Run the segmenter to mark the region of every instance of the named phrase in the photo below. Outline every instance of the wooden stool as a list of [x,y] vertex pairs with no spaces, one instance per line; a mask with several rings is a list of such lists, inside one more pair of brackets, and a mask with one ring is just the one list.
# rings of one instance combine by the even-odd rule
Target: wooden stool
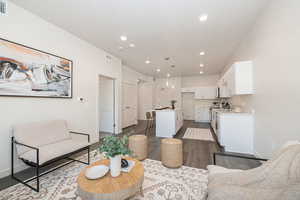
[[143,160],[147,158],[148,151],[148,147],[147,136],[143,135],[133,135],[129,137],[129,148],[132,152],[133,150],[133,155],[136,159],[141,160]]
[[179,139],[170,138],[166,138],[161,140],[161,160],[163,165],[170,168],[177,168],[182,166],[183,162],[183,144],[181,140]]

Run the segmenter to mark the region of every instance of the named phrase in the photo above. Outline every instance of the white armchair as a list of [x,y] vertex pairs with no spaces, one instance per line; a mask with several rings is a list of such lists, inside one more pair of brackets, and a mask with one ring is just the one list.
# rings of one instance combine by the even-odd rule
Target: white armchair
[[286,145],[276,153],[271,159],[264,163],[259,167],[249,170],[231,170],[217,166],[208,166],[209,173],[208,196],[208,200],[300,200],[300,144],[295,143],[291,143]]

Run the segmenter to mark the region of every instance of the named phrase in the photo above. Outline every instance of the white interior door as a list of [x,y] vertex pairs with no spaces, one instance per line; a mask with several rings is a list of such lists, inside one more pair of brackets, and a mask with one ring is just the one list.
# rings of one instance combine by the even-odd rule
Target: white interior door
[[124,83],[123,82],[122,91],[123,98],[122,113],[122,127],[124,128],[133,125],[137,124],[137,107],[138,91],[137,86],[136,84]]
[[149,82],[140,82],[138,85],[138,119],[141,120],[146,120],[146,112],[148,112],[152,110],[153,108],[153,83]]
[[195,106],[194,93],[182,93],[182,104],[183,116],[184,120],[194,120],[195,118]]
[[109,78],[104,77],[100,77],[99,82],[100,85],[99,88],[99,131],[105,132],[114,133],[114,126],[115,122],[114,111],[115,113],[114,104],[114,80]]

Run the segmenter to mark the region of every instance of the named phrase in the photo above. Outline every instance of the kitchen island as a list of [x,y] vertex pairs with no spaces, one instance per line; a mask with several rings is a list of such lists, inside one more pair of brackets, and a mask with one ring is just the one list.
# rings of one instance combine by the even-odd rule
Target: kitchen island
[[159,137],[163,137],[172,138],[180,129],[183,125],[183,118],[182,111],[179,109],[174,109],[176,110],[170,109],[166,109],[162,110],[156,110],[156,136]]

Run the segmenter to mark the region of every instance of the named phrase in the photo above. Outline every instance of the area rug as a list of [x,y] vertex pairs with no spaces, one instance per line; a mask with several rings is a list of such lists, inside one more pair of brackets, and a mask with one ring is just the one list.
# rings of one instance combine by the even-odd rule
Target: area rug
[[187,129],[183,137],[183,139],[191,139],[198,140],[211,141],[215,141],[210,130],[211,129],[195,128],[187,128]]
[[[208,174],[206,170],[188,167],[184,166],[177,169],[170,169],[163,166],[160,161],[147,159],[143,162],[145,170],[145,175],[143,187],[144,197],[143,197],[138,194],[130,200],[202,200],[206,199],[207,193],[207,185],[208,181],[207,174]],[[75,162],[73,163],[46,175],[41,178],[41,188],[38,194],[27,187],[21,184],[16,185],[1,191],[0,192],[0,199],[3,200],[81,200],[76,191],[77,186],[76,181],[78,175],[85,165]],[[101,159],[101,157],[93,151],[92,162]],[[87,155],[79,157],[81,159],[85,159]]]

